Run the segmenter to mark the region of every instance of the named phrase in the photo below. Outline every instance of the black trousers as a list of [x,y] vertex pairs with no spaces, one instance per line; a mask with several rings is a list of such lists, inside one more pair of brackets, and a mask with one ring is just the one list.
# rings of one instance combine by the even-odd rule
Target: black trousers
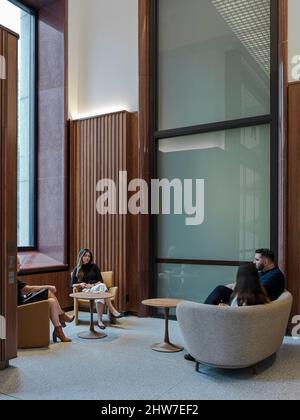
[[216,306],[222,303],[226,304],[230,304],[230,299],[233,292],[230,288],[223,286],[218,286],[210,295],[205,302],[205,304],[210,305],[214,305]]

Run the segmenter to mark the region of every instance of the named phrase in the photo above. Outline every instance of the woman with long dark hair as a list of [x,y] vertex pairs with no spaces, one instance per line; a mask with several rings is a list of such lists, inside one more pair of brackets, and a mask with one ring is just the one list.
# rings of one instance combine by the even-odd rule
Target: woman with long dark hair
[[[81,249],[78,255],[77,261],[77,265],[74,269],[72,275],[72,286],[79,286],[82,292],[91,293],[98,293],[107,292],[107,288],[103,281],[100,269],[97,265],[93,263],[93,256],[92,252],[88,249]],[[105,329],[102,319],[104,306],[106,304],[110,312],[110,315],[115,318],[122,318],[123,314],[117,311],[113,305],[110,299],[102,299],[96,301],[96,305],[98,317],[98,325],[100,329]]]
[[263,305],[269,303],[270,301],[264,288],[261,283],[259,273],[257,269],[253,263],[240,266],[237,275],[236,284],[233,293],[231,297],[231,306],[237,306],[239,307],[244,306],[248,306]]

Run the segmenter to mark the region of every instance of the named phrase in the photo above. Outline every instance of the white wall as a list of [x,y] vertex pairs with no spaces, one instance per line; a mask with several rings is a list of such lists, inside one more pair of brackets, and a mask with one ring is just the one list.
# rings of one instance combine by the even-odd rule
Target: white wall
[[88,114],[97,114],[126,109],[133,112],[138,110],[138,0],[69,0],[69,104],[70,116],[74,118]]
[[[138,0],[69,0],[69,102],[70,116],[75,118],[80,114],[100,113],[112,110],[126,109],[132,111],[138,111]],[[289,81],[300,79],[300,57],[300,0],[289,0]],[[296,64],[292,62],[293,58],[299,56]]]
[[[294,81],[300,79],[300,0],[289,0],[289,81]],[[294,57],[295,62],[292,61]]]

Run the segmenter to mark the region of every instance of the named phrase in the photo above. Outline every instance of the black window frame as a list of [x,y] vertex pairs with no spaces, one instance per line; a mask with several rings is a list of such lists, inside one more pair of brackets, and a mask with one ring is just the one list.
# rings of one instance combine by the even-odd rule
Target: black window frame
[[37,190],[38,186],[37,181],[37,169],[38,165],[37,158],[38,160],[37,151],[38,127],[38,94],[37,85],[38,63],[38,46],[37,11],[25,5],[22,1],[14,0],[7,0],[17,7],[29,14],[34,18],[34,23],[31,34],[32,38],[31,46],[33,49],[33,58],[31,61],[31,65],[30,74],[33,70],[34,73],[31,79],[33,95],[33,100],[31,104],[31,118],[32,118],[30,126],[32,131],[31,133],[30,152],[31,157],[30,162],[30,172],[32,180],[30,184],[30,195],[32,203],[30,210],[30,224],[31,222],[30,231],[30,241],[33,245],[25,246],[18,246],[18,252],[37,251],[37,230],[38,226],[37,217]]
[[[271,74],[270,85],[271,103],[270,114],[256,117],[244,118],[231,121],[226,121],[158,131],[158,124],[159,98],[158,91],[159,85],[158,81],[159,59],[159,27],[158,23],[159,17],[159,0],[151,0],[151,36],[150,63],[153,76],[153,81],[151,85],[152,118],[151,125],[152,152],[151,161],[151,170],[152,178],[157,178],[157,161],[159,140],[211,132],[221,131],[246,127],[262,125],[270,125],[271,129],[271,179],[270,192],[271,196],[270,231],[271,235],[270,240],[271,247],[274,251],[277,258],[279,251],[279,233],[278,229],[279,217],[279,102],[279,88],[280,84],[279,73],[279,0],[270,0],[271,21]],[[237,267],[246,261],[199,260],[183,259],[165,259],[157,258],[157,247],[158,235],[157,216],[151,215],[151,249],[152,257],[151,261],[153,278],[157,278],[157,264],[212,266]]]

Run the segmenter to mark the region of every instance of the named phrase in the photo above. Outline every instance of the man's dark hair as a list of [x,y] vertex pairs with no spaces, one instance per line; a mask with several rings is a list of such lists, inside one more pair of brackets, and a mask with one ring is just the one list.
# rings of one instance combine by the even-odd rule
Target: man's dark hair
[[267,258],[273,262],[274,264],[275,260],[275,255],[273,251],[269,249],[258,249],[257,251],[256,249],[256,254],[259,254],[263,256],[261,257]]

